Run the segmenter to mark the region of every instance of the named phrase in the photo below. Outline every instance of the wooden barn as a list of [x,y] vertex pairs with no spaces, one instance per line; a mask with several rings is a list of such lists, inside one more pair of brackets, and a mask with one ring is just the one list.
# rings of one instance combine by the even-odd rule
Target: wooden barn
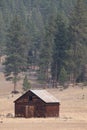
[[16,100],[14,101],[15,105],[15,117],[23,117],[27,118],[34,117],[59,117],[59,108],[60,102],[53,96],[45,90],[30,90],[28,91]]

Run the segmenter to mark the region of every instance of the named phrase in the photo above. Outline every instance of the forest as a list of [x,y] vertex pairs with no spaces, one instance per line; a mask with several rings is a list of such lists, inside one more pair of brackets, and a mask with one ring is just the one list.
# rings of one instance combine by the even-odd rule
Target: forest
[[1,0],[0,3],[0,56],[6,55],[6,59],[4,64],[5,68],[5,72],[4,72],[7,80],[13,80],[14,82],[14,86],[16,86],[16,84],[19,78],[19,74],[22,72],[26,72],[33,65],[33,69],[38,68],[36,70],[38,74],[38,79],[42,82],[47,83],[51,82],[54,88],[55,87],[56,87],[58,83],[62,85],[69,82],[75,83],[78,82],[82,82],[86,83],[87,81],[87,0]]

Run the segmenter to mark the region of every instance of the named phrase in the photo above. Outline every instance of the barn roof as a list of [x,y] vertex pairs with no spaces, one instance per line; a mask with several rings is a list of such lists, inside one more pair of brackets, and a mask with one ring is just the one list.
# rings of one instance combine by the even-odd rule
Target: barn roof
[[45,102],[48,103],[59,103],[59,100],[55,98],[55,97],[45,90],[29,90],[36,95]]

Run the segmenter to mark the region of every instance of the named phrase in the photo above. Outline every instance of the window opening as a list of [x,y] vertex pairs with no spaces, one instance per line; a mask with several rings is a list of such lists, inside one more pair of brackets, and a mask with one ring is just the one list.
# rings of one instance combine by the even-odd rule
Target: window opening
[[29,96],[29,101],[32,101],[32,96]]

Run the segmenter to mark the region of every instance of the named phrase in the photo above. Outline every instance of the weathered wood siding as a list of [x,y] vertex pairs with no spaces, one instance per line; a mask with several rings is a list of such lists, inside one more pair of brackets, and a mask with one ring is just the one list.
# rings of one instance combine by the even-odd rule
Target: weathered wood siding
[[[18,117],[28,117],[26,118],[31,117],[44,117],[45,115],[44,116],[45,110],[45,103],[41,100],[35,95],[32,93],[30,92],[28,93],[21,98],[18,99],[15,103],[15,116]],[[31,101],[30,99],[29,101],[29,97],[32,97]]]
[[28,92],[21,97],[17,100],[15,102],[15,117],[27,117],[25,118],[34,117],[58,117],[59,115],[59,103],[46,103],[37,96],[36,95],[29,91],[30,92]]
[[57,104],[50,104],[52,103],[46,105],[46,117],[59,117],[59,103]]

